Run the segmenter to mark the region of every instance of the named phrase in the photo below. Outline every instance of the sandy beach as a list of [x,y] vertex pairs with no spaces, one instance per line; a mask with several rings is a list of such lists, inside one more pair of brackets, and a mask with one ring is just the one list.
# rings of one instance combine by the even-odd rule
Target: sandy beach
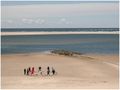
[[[118,67],[119,59],[118,55],[98,55],[100,54],[94,55],[89,55],[71,56],[67,56],[51,54],[31,53],[27,54],[16,54],[2,55],[2,68],[2,88],[5,89],[118,89],[118,80],[119,82]],[[54,67],[57,72],[57,75],[51,76],[39,76],[41,75],[35,76],[28,76],[24,75],[23,70],[25,68],[34,66],[37,72],[38,67],[41,66],[43,71],[45,75],[47,66]]]

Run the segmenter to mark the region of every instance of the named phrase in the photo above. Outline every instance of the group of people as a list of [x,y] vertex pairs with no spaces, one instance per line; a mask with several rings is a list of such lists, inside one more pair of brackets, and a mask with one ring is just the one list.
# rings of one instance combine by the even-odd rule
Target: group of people
[[42,67],[38,67],[38,70],[35,70],[35,67],[29,67],[24,69],[24,75],[30,75],[28,76],[39,75],[55,75],[56,73],[55,69],[53,67],[50,69],[49,65],[47,68],[47,72],[45,74],[42,70]]

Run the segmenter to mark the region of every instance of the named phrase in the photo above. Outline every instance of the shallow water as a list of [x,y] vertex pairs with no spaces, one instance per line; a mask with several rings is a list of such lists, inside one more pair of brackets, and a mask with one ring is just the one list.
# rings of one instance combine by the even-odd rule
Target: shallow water
[[87,34],[81,35],[81,34],[79,35],[31,35],[13,36],[2,36],[1,41],[2,39],[2,48],[1,50],[2,54],[20,53],[27,53],[38,52],[42,52],[57,49],[64,49],[73,51],[77,51],[83,53],[92,53],[111,54],[118,54],[119,50],[119,35],[117,34],[103,34],[105,35],[99,34]]

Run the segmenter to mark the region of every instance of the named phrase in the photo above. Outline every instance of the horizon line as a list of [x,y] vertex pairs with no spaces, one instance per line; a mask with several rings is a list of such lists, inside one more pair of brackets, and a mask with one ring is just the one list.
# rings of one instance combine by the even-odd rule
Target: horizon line
[[[9,28],[8,26],[7,28],[1,28],[1,29],[47,29],[48,28],[48,29],[54,29],[54,27],[52,28],[50,27],[51,28],[47,27],[47,28],[45,28],[43,27],[43,28],[39,28],[39,27],[27,28],[25,27],[25,28],[17,28],[17,27],[14,27],[14,28]],[[103,28],[107,29],[107,28],[118,28],[119,29],[119,27],[81,27],[81,28],[101,28],[102,29]],[[74,29],[80,28],[80,27],[73,27]],[[65,29],[70,29],[69,27],[65,27]],[[57,29],[63,29],[64,27],[63,28],[57,28]],[[55,28],[56,29],[56,28]]]

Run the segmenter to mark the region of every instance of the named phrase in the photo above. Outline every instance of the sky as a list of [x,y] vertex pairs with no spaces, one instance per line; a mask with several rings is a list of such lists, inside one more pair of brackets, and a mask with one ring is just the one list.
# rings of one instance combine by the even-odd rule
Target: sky
[[117,2],[101,2],[103,1],[97,2],[92,2],[88,1],[84,2],[78,1],[72,2],[74,1],[64,2],[65,1],[57,2],[52,2],[48,1],[44,2],[38,1],[3,1],[2,4],[1,11],[2,9],[2,16],[1,18],[2,28],[118,28],[119,26],[119,3]]

